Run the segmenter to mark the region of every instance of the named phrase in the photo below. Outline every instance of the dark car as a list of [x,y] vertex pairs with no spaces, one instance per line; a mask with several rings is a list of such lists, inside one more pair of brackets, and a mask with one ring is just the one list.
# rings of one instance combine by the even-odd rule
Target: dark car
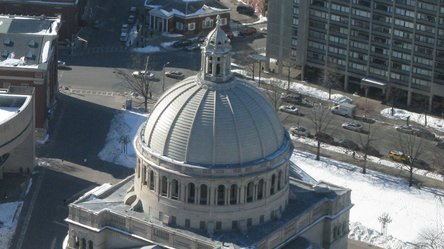
[[[371,146],[368,146],[367,151],[367,155],[375,156],[376,157],[380,157],[381,155],[381,154],[378,150]],[[364,153],[365,151],[365,147],[361,150],[363,150]]]
[[316,140],[319,140],[321,142],[330,144],[334,144],[334,138],[328,134],[321,132],[315,135]]
[[300,103],[302,99],[302,96],[299,94],[292,93],[288,94],[285,94],[281,95],[281,99],[282,101],[294,104]]
[[429,164],[423,160],[417,158],[413,158],[415,159],[412,159],[412,163],[415,168],[427,170],[430,169]]
[[354,150],[352,151],[357,151],[359,150],[359,146],[354,142],[352,140],[346,139],[341,139],[338,141],[338,145],[339,145],[347,149]]
[[247,5],[241,4],[239,4],[236,9],[237,12],[241,14],[250,15],[250,16],[254,15],[255,11],[253,7]]
[[245,36],[249,36],[255,34],[257,32],[256,28],[252,27],[246,27],[242,29],[239,32],[240,35]]
[[182,72],[178,71],[166,71],[165,74],[165,76],[172,78],[178,79],[182,79],[184,78],[184,74]]
[[173,47],[177,48],[181,48],[189,46],[192,44],[192,41],[187,39],[182,39],[184,40],[180,40],[173,43]]

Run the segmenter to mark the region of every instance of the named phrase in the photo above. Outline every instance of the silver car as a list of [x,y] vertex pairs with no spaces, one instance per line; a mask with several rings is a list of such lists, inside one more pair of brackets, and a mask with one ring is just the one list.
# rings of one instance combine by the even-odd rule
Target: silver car
[[357,122],[346,122],[346,123],[341,124],[342,128],[357,132],[362,132],[363,130],[363,128],[361,124]]
[[298,126],[296,127],[290,127],[290,129],[289,130],[292,135],[302,136],[305,137],[309,137],[311,136],[310,132],[311,131],[307,129],[304,127]]

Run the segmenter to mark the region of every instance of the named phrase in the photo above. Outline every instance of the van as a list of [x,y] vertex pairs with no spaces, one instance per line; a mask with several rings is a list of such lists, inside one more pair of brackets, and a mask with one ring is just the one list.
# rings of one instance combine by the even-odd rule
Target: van
[[236,9],[238,13],[242,14],[251,15],[249,16],[254,15],[255,10],[254,9],[253,7],[246,5],[241,4],[239,5],[238,5]]
[[352,104],[344,103],[337,105],[332,107],[331,109],[332,113],[343,116],[348,117],[354,117],[355,113],[356,106]]

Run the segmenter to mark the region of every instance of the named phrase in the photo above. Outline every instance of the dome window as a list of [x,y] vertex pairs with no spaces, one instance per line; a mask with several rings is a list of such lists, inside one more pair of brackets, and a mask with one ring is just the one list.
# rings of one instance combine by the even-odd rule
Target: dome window
[[31,40],[28,42],[28,46],[32,48],[36,48],[38,44],[35,40]]
[[32,52],[33,51],[28,51],[26,55],[25,54],[25,58],[31,60],[35,60],[35,56],[36,57]]
[[9,38],[6,38],[3,43],[5,46],[12,46],[13,45],[13,41]]
[[6,58],[8,57],[9,53],[7,50],[3,50],[1,53],[1,57]]

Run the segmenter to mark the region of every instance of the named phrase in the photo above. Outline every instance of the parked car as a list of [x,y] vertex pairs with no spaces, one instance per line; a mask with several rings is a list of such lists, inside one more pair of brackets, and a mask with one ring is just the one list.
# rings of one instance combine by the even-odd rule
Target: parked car
[[129,24],[122,24],[121,28],[121,32],[123,32],[127,33],[129,30]]
[[252,27],[246,27],[242,29],[239,32],[240,35],[245,36],[249,36],[255,34],[257,32],[256,28]]
[[128,20],[129,25],[130,24],[134,24],[136,19],[136,16],[131,14],[130,16],[129,14]]
[[[376,157],[380,157],[381,155],[379,151],[373,147],[372,146],[368,146],[367,151],[367,155],[375,156]],[[363,149],[362,147],[362,151],[365,152],[365,146]]]
[[306,98],[302,98],[298,103],[295,104],[306,107],[310,107],[310,108],[314,106],[313,102],[312,102]]
[[296,115],[301,115],[301,113],[300,113],[298,108],[296,106],[292,105],[283,105],[279,107],[279,109],[280,111]]
[[402,152],[394,150],[392,150],[388,153],[388,157],[393,160],[398,162],[407,163],[409,162],[409,157]]
[[192,41],[187,39],[182,39],[184,40],[181,40],[174,42],[172,46],[176,48],[180,48],[185,47],[192,45]]
[[333,137],[328,134],[321,132],[316,134],[315,133],[315,138],[321,142],[330,144],[334,144],[335,142]]
[[404,126],[399,126],[395,127],[396,130],[403,133],[415,135],[426,139],[433,140],[435,139],[435,135],[431,132],[421,127],[414,126],[408,125],[402,125]]
[[57,64],[58,69],[66,69],[68,68],[66,62],[59,60],[58,59]]
[[122,42],[126,42],[128,39],[128,33],[126,32],[121,32],[120,37],[120,41]]
[[254,15],[255,11],[253,7],[247,5],[241,4],[239,4],[236,9],[237,12],[241,14],[249,15],[251,15],[249,16]]
[[376,122],[376,120],[368,117],[364,115],[365,116],[355,116],[354,118],[357,120],[367,123],[372,124]]
[[292,93],[287,94],[283,93],[280,98],[282,101],[293,104],[296,104],[301,102],[302,96],[300,94]]
[[418,158],[414,158],[413,160],[412,158],[412,165],[416,168],[427,170],[431,168],[430,167],[428,163],[423,160],[422,160]]
[[182,72],[178,71],[166,71],[165,73],[165,77],[166,76],[171,78],[180,79],[184,78],[184,74]]
[[299,126],[295,127],[290,127],[290,129],[289,130],[292,135],[302,136],[306,137],[310,137],[311,136],[310,132],[311,131],[306,128]]
[[154,74],[149,71],[142,70],[140,71],[134,71],[132,74],[133,77],[138,78],[143,78],[152,79],[154,78]]
[[444,140],[442,140],[438,142],[436,146],[441,149],[444,149]]
[[136,15],[137,13],[137,7],[133,6],[131,6],[129,10],[129,13],[132,15]]
[[190,51],[200,50],[200,44],[194,44],[190,45],[186,47],[185,46],[185,50]]
[[345,139],[341,139],[338,141],[338,145],[350,150],[357,151],[359,150],[359,146],[354,142],[351,140],[344,138]]
[[353,131],[358,132],[363,132],[363,127],[360,123],[356,122],[346,122],[346,123],[341,124],[342,128]]

